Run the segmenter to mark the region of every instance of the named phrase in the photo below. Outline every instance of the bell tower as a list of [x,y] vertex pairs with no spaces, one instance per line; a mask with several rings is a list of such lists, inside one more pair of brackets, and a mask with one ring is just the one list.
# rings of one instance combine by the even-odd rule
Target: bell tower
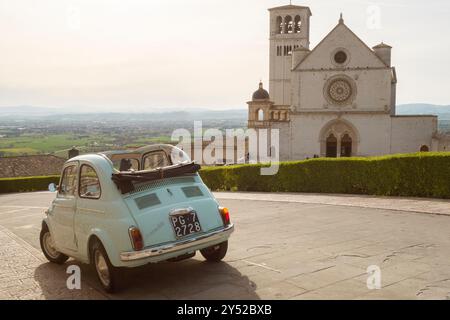
[[269,9],[270,15],[270,50],[269,91],[275,105],[291,105],[291,81],[292,53],[294,49],[301,47],[309,49],[310,18],[312,14],[309,7],[293,5],[287,5]]

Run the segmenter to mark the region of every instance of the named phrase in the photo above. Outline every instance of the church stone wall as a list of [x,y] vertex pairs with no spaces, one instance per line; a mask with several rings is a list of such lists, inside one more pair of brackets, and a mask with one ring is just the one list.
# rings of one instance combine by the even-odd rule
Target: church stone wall
[[437,141],[438,149],[438,151],[449,152],[450,152],[450,134],[446,134],[448,135],[441,135]]
[[315,114],[305,114],[291,115],[292,129],[292,159],[300,159],[311,158],[315,155],[324,156],[322,141],[327,138],[321,136],[322,129],[332,122],[341,120],[341,121],[349,124],[357,132],[350,132],[357,137],[353,143],[354,156],[374,156],[388,154],[390,149],[390,129],[391,123],[389,115],[381,114],[346,114],[339,117],[331,113],[319,113]]
[[422,146],[427,146],[430,151],[437,151],[435,146],[433,143],[432,138],[436,133],[437,129],[437,116],[392,116],[392,142],[391,153],[404,153],[419,152]]
[[357,151],[355,156],[376,156],[388,154],[390,149],[390,124],[391,126],[390,116],[385,114],[353,114],[346,117],[346,118],[353,123],[359,132],[360,140],[357,144]]
[[343,67],[350,68],[383,68],[387,66],[361,41],[342,23],[337,26],[313,51],[300,65],[300,70],[319,69],[321,68],[326,69],[336,68],[336,66],[333,62],[333,54],[337,49],[342,48],[348,53],[348,63]]
[[291,160],[290,155],[290,144],[291,146],[290,133],[291,128],[290,126],[290,122],[276,122],[272,124],[272,129],[276,129],[279,130],[279,153],[280,161],[286,161]]
[[[391,103],[391,90],[392,90],[390,69],[374,69],[376,70],[321,71],[295,72],[293,79],[293,105],[297,111],[306,110],[329,109],[329,110],[346,109],[354,111],[382,111],[389,112]],[[328,80],[334,77],[343,76],[347,77],[355,84],[353,102],[349,105],[337,107],[330,104],[327,98],[328,93],[325,87]]]

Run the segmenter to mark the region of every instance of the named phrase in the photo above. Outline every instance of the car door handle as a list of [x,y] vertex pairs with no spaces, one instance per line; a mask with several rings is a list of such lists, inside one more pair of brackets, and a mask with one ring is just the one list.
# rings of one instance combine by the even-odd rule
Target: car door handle
[[73,209],[71,210],[75,209],[75,206],[69,205],[68,207],[67,205],[55,204],[55,207],[66,209]]
[[107,213],[103,210],[99,210],[88,208],[78,207],[77,210],[79,212],[95,213],[100,214],[104,214]]

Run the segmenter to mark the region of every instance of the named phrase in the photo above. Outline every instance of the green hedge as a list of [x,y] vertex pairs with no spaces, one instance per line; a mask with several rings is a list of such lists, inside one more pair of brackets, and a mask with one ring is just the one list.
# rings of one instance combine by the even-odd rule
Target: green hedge
[[[203,168],[200,173],[203,180],[211,190],[222,191],[298,192],[315,193],[333,193],[423,197],[446,198],[450,199],[450,152],[445,153],[424,153],[400,155],[366,158],[341,158],[337,159],[327,158],[314,159],[302,161],[282,162],[276,175],[270,176],[264,176],[260,175],[261,164]],[[8,178],[0,179],[0,193],[35,191],[47,190],[50,183],[58,183],[59,176]]]
[[201,172],[202,180],[213,190],[242,191],[285,192],[365,194],[373,195],[450,198],[450,152],[444,153],[423,153],[364,158],[323,158],[291,162],[281,162],[277,175],[269,176],[259,175],[262,164],[204,168]]
[[39,177],[30,177],[8,178],[0,178],[0,193],[26,192],[33,191],[39,191],[48,190],[48,186],[51,182],[57,184],[59,181],[59,176],[43,176]]

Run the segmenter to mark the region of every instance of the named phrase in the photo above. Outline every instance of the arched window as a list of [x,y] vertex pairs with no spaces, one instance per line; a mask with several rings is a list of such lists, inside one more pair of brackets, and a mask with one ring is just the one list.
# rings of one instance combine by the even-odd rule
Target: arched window
[[341,142],[341,157],[351,157],[352,155],[352,140],[349,134],[346,134],[342,137]]
[[422,145],[420,149],[420,152],[429,152],[429,147],[426,145]]
[[264,121],[264,111],[261,109],[260,108],[257,112],[257,115],[258,121]]
[[280,16],[278,16],[276,20],[276,26],[277,34],[279,34],[283,33],[283,24],[282,17]]
[[331,133],[326,140],[326,157],[337,157],[337,138]]
[[294,29],[294,24],[291,16],[286,16],[285,19],[285,29],[286,27],[285,33],[293,33]]
[[300,33],[301,31],[301,26],[302,22],[301,21],[301,17],[298,15],[297,15],[294,20],[294,33]]

